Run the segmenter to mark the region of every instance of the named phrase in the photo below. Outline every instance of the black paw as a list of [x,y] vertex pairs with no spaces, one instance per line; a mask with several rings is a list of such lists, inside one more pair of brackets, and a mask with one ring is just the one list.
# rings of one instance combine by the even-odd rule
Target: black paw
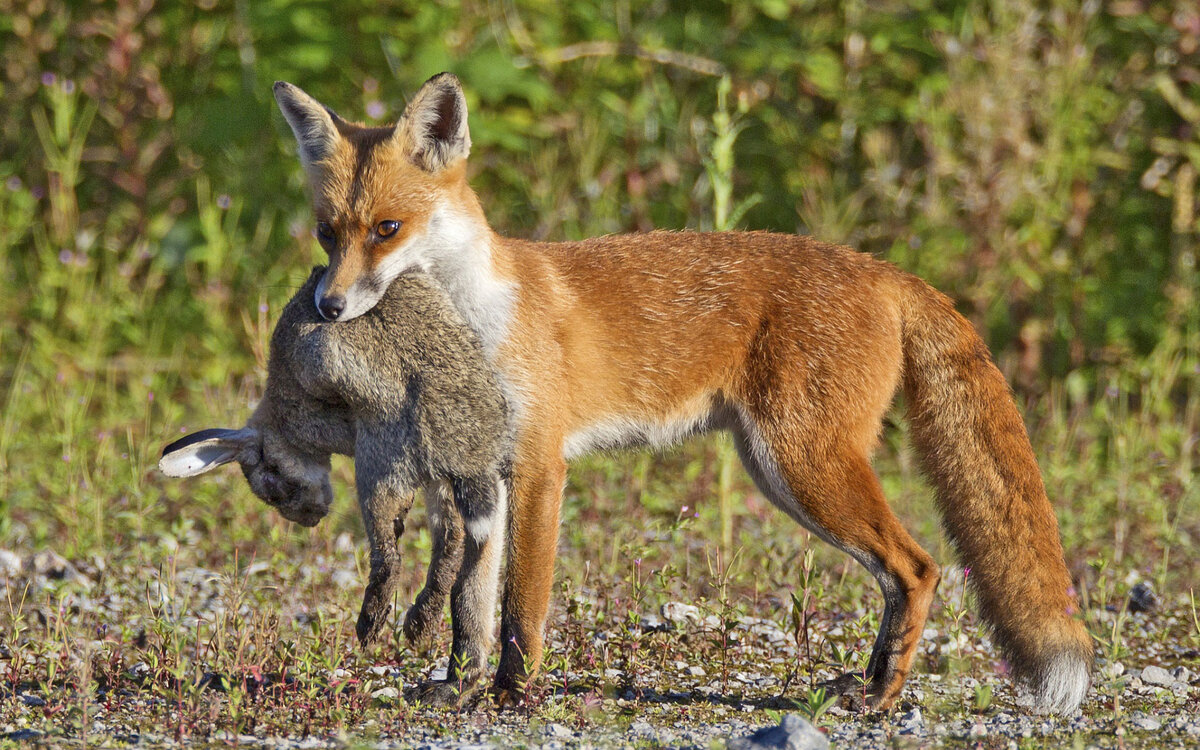
[[817,688],[823,688],[829,696],[839,696],[838,706],[848,710],[859,711],[872,711],[879,708],[882,700],[878,687],[864,677],[861,672],[850,672],[818,684]]
[[370,648],[383,643],[391,608],[389,601],[369,600],[364,603],[356,624],[356,632],[361,648]]
[[475,704],[481,693],[481,685],[479,680],[466,681],[454,680],[441,680],[424,682],[404,692],[407,703],[442,708],[450,708],[461,710],[469,708]]
[[428,596],[422,591],[411,608],[407,612],[404,620],[403,631],[406,638],[410,643],[418,646],[428,644],[433,638],[437,627],[440,622],[444,605],[444,599]]

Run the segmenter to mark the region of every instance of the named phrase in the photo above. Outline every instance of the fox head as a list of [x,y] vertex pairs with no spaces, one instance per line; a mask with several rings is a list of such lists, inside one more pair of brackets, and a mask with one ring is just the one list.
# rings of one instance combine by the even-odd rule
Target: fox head
[[466,103],[458,77],[445,72],[426,81],[394,127],[369,127],[348,122],[293,85],[278,81],[274,86],[275,97],[298,142],[299,155],[312,189],[317,237],[329,256],[329,268],[315,290],[314,300],[321,316],[328,320],[349,320],[371,309],[398,274],[417,269],[427,272],[440,255],[485,239],[486,226],[479,203],[466,181],[466,161],[470,148]]

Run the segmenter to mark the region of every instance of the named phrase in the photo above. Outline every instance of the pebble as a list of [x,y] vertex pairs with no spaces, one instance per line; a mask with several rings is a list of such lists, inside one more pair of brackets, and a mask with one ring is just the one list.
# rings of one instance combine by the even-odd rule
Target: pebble
[[677,625],[687,623],[698,623],[701,619],[701,613],[698,607],[688,604],[680,602],[667,602],[661,606],[661,614],[664,619]]
[[551,723],[546,726],[545,732],[548,736],[561,739],[569,739],[574,737],[574,732],[567,727],[559,723]]
[[5,549],[0,549],[0,577],[6,578],[13,578],[17,576],[22,572],[23,566],[22,560],[17,554]]
[[1143,668],[1140,676],[1142,681],[1147,684],[1165,687],[1170,687],[1176,680],[1167,670],[1161,667],[1152,665]]
[[24,568],[28,572],[51,579],[83,584],[90,584],[89,580],[82,574],[67,560],[52,550],[44,549],[30,556],[25,562]]
[[730,739],[727,745],[728,750],[763,750],[779,748],[789,750],[827,750],[830,746],[829,739],[806,720],[796,714],[790,714],[783,717],[779,725],[760,729],[749,735]]
[[1159,605],[1159,600],[1154,590],[1152,585],[1148,582],[1143,581],[1138,583],[1130,590],[1128,598],[1128,610],[1132,613],[1147,613],[1155,611]]
[[914,733],[924,726],[923,716],[919,708],[915,707],[900,718],[899,724],[903,733],[910,734]]
[[1151,717],[1145,716],[1140,716],[1132,719],[1132,724],[1140,729],[1148,731],[1158,731],[1161,727],[1161,722]]
[[645,721],[639,720],[631,723],[629,727],[630,732],[636,735],[647,736],[652,736],[655,732],[654,726]]

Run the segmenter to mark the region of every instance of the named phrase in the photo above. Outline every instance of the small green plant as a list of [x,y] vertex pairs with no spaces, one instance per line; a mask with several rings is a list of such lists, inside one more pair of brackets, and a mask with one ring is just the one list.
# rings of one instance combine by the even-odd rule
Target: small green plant
[[810,688],[806,693],[804,700],[799,706],[800,711],[809,721],[815,725],[819,723],[823,715],[838,702],[839,696],[835,694],[828,694],[824,687]]
[[991,684],[980,683],[976,683],[974,690],[973,710],[977,713],[985,713],[991,704],[993,696],[993,688]]

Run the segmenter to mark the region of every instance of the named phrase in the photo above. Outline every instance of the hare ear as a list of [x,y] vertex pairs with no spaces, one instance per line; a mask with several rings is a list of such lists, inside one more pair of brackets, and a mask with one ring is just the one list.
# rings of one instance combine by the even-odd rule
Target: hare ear
[[206,429],[191,434],[166,446],[163,450],[158,466],[163,473],[172,477],[190,477],[204,473],[216,467],[235,460],[242,450],[253,445],[261,439],[258,431],[251,428],[244,428],[239,430],[225,429]]

